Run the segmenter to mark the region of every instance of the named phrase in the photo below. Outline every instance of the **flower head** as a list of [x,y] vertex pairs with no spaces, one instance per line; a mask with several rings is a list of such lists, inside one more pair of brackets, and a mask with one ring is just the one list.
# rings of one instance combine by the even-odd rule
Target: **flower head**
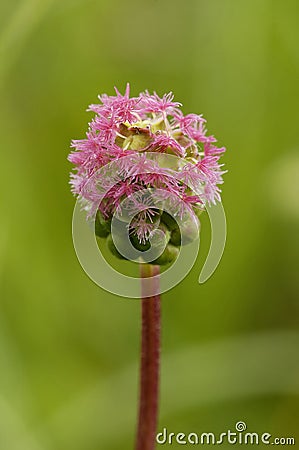
[[[131,204],[137,206],[133,196],[143,189],[157,189],[165,191],[164,199],[170,195],[178,200],[177,210],[182,214],[191,207],[194,211],[202,210],[206,204],[220,201],[220,190],[219,186],[222,182],[223,170],[219,160],[225,148],[217,146],[215,137],[207,134],[206,121],[201,115],[193,114],[184,115],[180,109],[181,104],[175,101],[171,92],[160,97],[156,93],[151,94],[147,91],[136,97],[130,97],[130,88],[128,83],[123,96],[115,87],[115,96],[99,95],[100,103],[90,105],[88,111],[94,112],[95,116],[90,122],[86,138],[79,140],[73,140],[71,145],[74,149],[67,158],[75,165],[76,173],[71,176],[72,191],[88,205],[88,209],[102,216],[102,221],[110,221],[115,211],[121,211],[123,201],[132,197]],[[159,211],[150,204],[138,204],[140,208],[128,225],[130,236],[144,245],[149,238],[153,227],[160,226],[164,216],[162,201]],[[99,203],[98,186],[105,187],[110,184],[103,177],[95,181],[98,170],[113,162],[117,163],[117,174],[122,176],[113,185],[107,188],[104,198]],[[154,159],[148,158],[148,154],[173,155],[177,162],[167,165],[159,165]],[[159,218],[153,222],[152,217]]]

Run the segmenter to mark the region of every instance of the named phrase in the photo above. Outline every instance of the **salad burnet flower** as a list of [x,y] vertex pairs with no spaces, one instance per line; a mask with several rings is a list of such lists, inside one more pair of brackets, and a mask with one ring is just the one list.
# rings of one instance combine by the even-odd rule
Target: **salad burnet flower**
[[[85,138],[72,141],[71,146],[73,150],[67,158],[75,165],[75,172],[71,174],[72,191],[84,203],[89,215],[96,214],[95,232],[98,236],[109,238],[111,231],[111,220],[116,211],[121,212],[122,202],[132,196],[132,204],[136,209],[136,214],[128,225],[129,234],[133,245],[140,251],[148,249],[150,236],[155,227],[162,227],[168,238],[168,245],[165,251],[166,258],[161,257],[153,264],[162,264],[170,262],[176,258],[181,241],[175,220],[165,211],[143,204],[142,194],[138,200],[139,210],[134,202],[134,196],[145,189],[157,189],[164,192],[164,198],[170,195],[178,200],[177,210],[182,215],[191,207],[197,218],[207,204],[215,203],[220,200],[223,170],[219,160],[226,148],[217,146],[215,137],[207,134],[206,121],[201,115],[193,114],[184,115],[180,109],[182,105],[175,101],[171,92],[160,97],[155,92],[151,95],[147,90],[136,97],[130,97],[130,87],[128,83],[123,96],[115,87],[116,96],[99,95],[100,104],[90,104],[88,111],[94,112],[95,116],[91,121]],[[117,162],[118,171],[122,173],[122,179],[109,189],[100,203],[98,202],[97,183],[90,182],[99,170],[111,162]],[[161,167],[156,161],[146,158],[149,153],[174,155],[178,161],[177,166]],[[113,241],[108,239],[110,247],[115,255],[122,257],[113,246]],[[192,241],[192,224],[185,227]],[[105,185],[105,179],[96,181]]]

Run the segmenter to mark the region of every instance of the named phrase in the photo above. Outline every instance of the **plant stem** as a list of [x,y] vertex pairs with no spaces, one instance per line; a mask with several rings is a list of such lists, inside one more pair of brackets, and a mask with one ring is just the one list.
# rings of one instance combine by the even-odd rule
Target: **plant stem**
[[[140,396],[138,425],[136,443],[136,450],[155,450],[158,416],[159,381],[160,359],[160,330],[161,310],[160,295],[155,295],[151,297],[145,297],[146,290],[144,284],[144,278],[156,276],[160,274],[160,267],[147,264],[140,264],[142,299],[142,331],[141,354],[140,381]],[[159,277],[155,277],[151,282],[159,284]]]

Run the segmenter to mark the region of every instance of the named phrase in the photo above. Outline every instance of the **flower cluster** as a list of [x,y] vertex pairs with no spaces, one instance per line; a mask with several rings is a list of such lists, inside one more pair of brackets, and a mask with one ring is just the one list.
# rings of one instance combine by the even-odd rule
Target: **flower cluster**
[[[181,103],[175,102],[171,92],[160,98],[156,93],[151,94],[147,91],[136,97],[130,98],[130,89],[128,84],[124,96],[117,90],[115,96],[103,95],[99,97],[101,104],[91,104],[88,110],[94,112],[95,116],[89,124],[89,128],[85,139],[72,141],[71,145],[75,150],[67,158],[75,165],[76,173],[71,175],[72,191],[87,203],[92,211],[96,208],[101,217],[101,223],[108,222],[124,200],[142,189],[157,188],[177,197],[181,205],[199,212],[208,204],[220,201],[220,187],[223,173],[219,160],[225,148],[216,146],[216,137],[207,134],[206,121],[201,115],[193,114],[183,115],[180,109]],[[90,181],[100,169],[113,161],[118,162],[118,171],[122,173],[122,179],[109,189],[103,201],[97,203],[97,185],[93,183],[94,189],[90,189]],[[149,237],[156,216],[162,213],[150,208],[145,212],[143,208],[130,224],[130,234],[137,236],[139,243],[144,245]],[[139,156],[146,156],[149,152],[175,156],[179,163],[167,168]],[[142,170],[141,165],[150,164],[150,169]],[[99,181],[105,184],[105,179]]]

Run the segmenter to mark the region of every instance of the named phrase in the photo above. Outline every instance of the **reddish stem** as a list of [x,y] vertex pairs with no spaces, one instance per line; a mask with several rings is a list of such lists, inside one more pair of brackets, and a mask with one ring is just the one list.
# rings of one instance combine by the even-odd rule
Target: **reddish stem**
[[[160,328],[161,310],[160,295],[155,295],[151,297],[145,297],[146,293],[146,288],[143,283],[144,278],[156,276],[160,274],[160,267],[141,263],[140,268],[142,288],[142,331],[141,354],[140,383],[140,396],[139,413],[136,446],[136,450],[153,450],[156,446],[156,439],[158,416],[159,383],[160,355]],[[159,283],[159,277],[155,277],[152,283]]]

